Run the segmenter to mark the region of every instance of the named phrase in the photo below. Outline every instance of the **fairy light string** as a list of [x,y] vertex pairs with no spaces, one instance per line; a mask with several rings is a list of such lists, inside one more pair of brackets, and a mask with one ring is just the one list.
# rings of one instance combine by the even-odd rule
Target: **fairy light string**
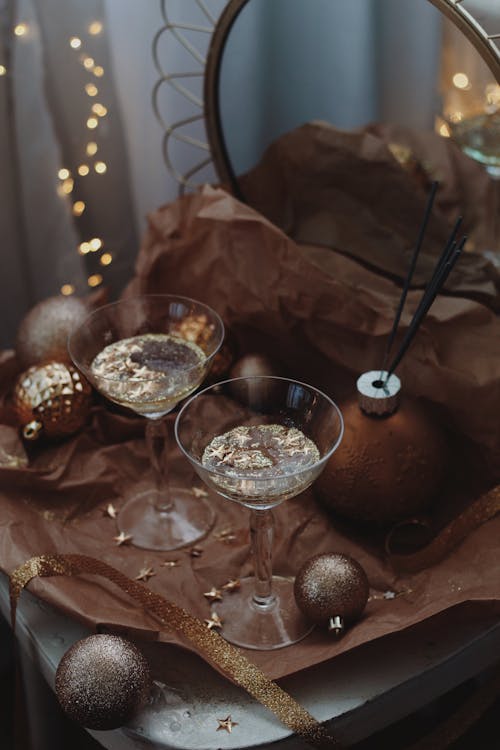
[[[102,176],[108,172],[108,165],[100,155],[101,145],[100,139],[102,122],[109,112],[109,105],[103,101],[102,86],[105,71],[94,55],[87,52],[88,42],[103,32],[104,26],[100,20],[93,20],[87,26],[84,34],[69,36],[68,44],[75,56],[75,62],[83,68],[86,80],[83,86],[83,93],[88,103],[88,108],[82,125],[85,135],[82,140],[74,169],[64,166],[59,169],[57,175],[58,180],[57,191],[61,198],[70,202],[73,219],[78,226],[78,220],[84,217],[88,207],[85,201],[78,196],[78,188],[81,180]],[[87,287],[94,288],[100,286],[104,281],[103,271],[113,263],[113,255],[106,246],[102,237],[87,237],[83,236],[76,249],[78,254],[85,257],[90,272],[87,279]],[[62,284],[60,291],[65,297],[74,294],[75,288],[73,283],[67,282]],[[90,260],[94,255],[98,260],[99,266]]]

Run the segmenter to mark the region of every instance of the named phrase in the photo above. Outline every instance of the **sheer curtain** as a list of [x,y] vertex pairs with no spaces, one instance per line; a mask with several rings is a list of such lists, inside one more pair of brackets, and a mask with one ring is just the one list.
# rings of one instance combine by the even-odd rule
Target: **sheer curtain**
[[[38,300],[58,292],[84,294],[104,284],[114,293],[130,275],[138,243],[138,232],[131,175],[130,144],[126,137],[121,107],[116,86],[109,31],[109,22],[103,0],[2,0],[0,7],[1,34],[0,45],[0,121],[4,137],[1,142],[3,168],[0,175],[0,217],[2,272],[0,285],[2,320],[1,346],[11,345],[20,316]],[[149,57],[149,45],[140,53]]]
[[[20,318],[37,300],[62,291],[83,294],[105,285],[115,294],[130,277],[148,211],[176,197],[179,186],[168,173],[162,157],[163,130],[153,114],[151,94],[158,77],[150,51],[154,35],[163,24],[160,0],[0,0],[0,159],[0,220],[2,273],[0,279],[0,347],[11,345]],[[400,93],[413,92],[406,114],[411,123],[428,121],[434,103],[418,95],[427,88],[421,80],[436,75],[439,44],[439,24],[432,6],[424,0],[285,0],[286,14],[280,0],[252,0],[244,11],[250,25],[239,21],[232,32],[222,71],[223,115],[232,150],[236,150],[242,170],[253,165],[268,142],[301,122],[321,116],[345,128],[401,112]],[[195,0],[165,0],[171,16],[180,22],[208,24]],[[167,34],[160,51],[168,70],[193,68],[193,59]],[[188,113],[183,100],[173,92],[165,98],[162,114],[169,124]],[[225,0],[204,0],[217,18]],[[248,113],[244,127],[232,125],[241,109]],[[405,45],[405,67],[392,65]],[[199,122],[191,134],[205,140],[203,125]],[[383,87],[397,75],[399,86]],[[216,179],[212,170],[202,175],[205,180]],[[397,19],[397,33],[388,18]],[[322,96],[328,85],[333,96]],[[189,161],[188,148],[180,161]]]

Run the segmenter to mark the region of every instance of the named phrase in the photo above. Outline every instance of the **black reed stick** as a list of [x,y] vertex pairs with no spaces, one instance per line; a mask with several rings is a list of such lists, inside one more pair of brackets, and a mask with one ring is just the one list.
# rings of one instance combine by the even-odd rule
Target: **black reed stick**
[[448,242],[429,284],[413,317],[399,350],[388,371],[386,382],[398,366],[418,331],[422,321],[432,305],[457,261],[467,240],[464,235],[457,248],[454,240],[449,248],[449,242]]
[[423,219],[420,228],[417,240],[412,256],[408,272],[405,281],[393,324],[384,355],[382,366],[382,372],[384,370],[394,342],[401,316],[414,272],[419,254],[421,249],[432,210],[438,186],[438,181],[433,181],[429,195]]

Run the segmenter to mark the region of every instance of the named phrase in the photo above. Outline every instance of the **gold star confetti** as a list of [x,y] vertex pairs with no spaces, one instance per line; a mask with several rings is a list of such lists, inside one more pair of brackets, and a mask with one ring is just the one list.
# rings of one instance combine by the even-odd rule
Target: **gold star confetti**
[[147,582],[152,576],[156,575],[153,568],[151,567],[143,567],[140,571],[138,575],[136,576],[135,580]]
[[114,505],[111,503],[110,504],[109,503],[105,509],[104,508],[103,515],[104,515],[110,518],[115,519],[117,518],[117,510]]
[[222,599],[222,592],[214,587],[209,591],[203,593],[203,596],[209,600],[211,602],[217,601],[221,601]]
[[162,567],[170,568],[179,567],[179,562],[176,558],[175,560],[167,560],[162,563],[161,564]]
[[241,583],[239,579],[231,579],[220,588],[224,591],[232,592],[240,588],[241,587]]
[[231,527],[227,527],[222,529],[214,534],[215,538],[219,541],[225,542],[226,543],[232,541],[236,539],[233,529]]
[[216,628],[222,628],[223,622],[220,618],[216,612],[212,612],[210,619],[205,619],[204,622],[209,630]]
[[219,725],[216,730],[217,731],[226,730],[228,733],[232,733],[232,728],[239,725],[238,722],[233,722],[230,714],[224,719],[217,719]]
[[208,493],[205,489],[196,487],[192,487],[192,491],[195,497],[197,498],[208,497]]
[[118,536],[113,537],[114,541],[115,541],[117,546],[121,546],[121,545],[129,543],[132,539],[132,535],[126,533],[122,531]]
[[200,557],[203,553],[203,549],[200,547],[196,546],[192,548],[191,549],[189,555],[194,558]]

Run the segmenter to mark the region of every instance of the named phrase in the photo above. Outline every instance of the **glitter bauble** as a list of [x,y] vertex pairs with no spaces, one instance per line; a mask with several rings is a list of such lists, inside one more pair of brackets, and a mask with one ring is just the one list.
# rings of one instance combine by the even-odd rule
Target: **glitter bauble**
[[308,560],[301,568],[295,580],[294,590],[297,606],[307,618],[318,624],[329,624],[329,629],[341,631],[345,624],[351,623],[360,616],[366,605],[369,592],[369,583],[365,572],[357,561],[345,555],[331,553],[316,555]]
[[87,380],[71,365],[58,362],[50,362],[42,366],[33,366],[19,376],[14,387],[13,402],[15,412],[22,429],[23,437],[28,440],[35,440],[42,432],[48,437],[64,437],[78,431],[85,423],[89,415],[91,403],[92,389]]
[[18,329],[15,348],[20,364],[24,368],[50,360],[69,361],[67,346],[68,335],[75,327],[81,323],[88,314],[88,309],[84,302],[75,297],[55,296],[42,301],[30,310],[22,321]]
[[398,409],[391,415],[382,417],[364,414],[355,399],[340,406],[343,415],[345,428],[342,442],[328,462],[316,485],[318,497],[326,507],[351,520],[381,524],[387,524],[409,517],[426,509],[438,495],[445,474],[447,450],[444,435],[422,406],[411,400],[403,399]]
[[252,353],[241,357],[233,366],[230,371],[230,378],[248,377],[255,376],[279,376],[283,374],[279,363],[264,354]]
[[123,726],[144,706],[151,692],[152,683],[148,663],[140,651],[129,641],[121,637],[104,634],[96,634],[78,641],[64,655],[57,669],[55,680],[55,687],[58,700],[68,717],[84,727],[97,730],[109,730]]

